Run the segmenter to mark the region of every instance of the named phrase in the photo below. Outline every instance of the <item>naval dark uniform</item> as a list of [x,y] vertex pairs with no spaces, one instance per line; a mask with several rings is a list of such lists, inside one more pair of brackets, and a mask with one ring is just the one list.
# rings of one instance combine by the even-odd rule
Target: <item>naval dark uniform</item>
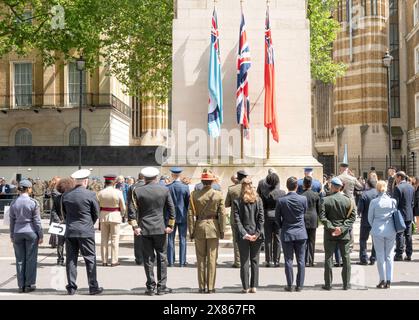
[[79,250],[85,261],[89,288],[90,293],[95,292],[99,289],[97,280],[96,269],[95,236],[95,232],[94,225],[97,221],[100,209],[95,192],[88,190],[82,186],[76,186],[75,188],[63,194],[62,199],[63,207],[63,211],[66,221],[66,231],[65,235],[66,253],[66,267],[68,284],[66,288],[69,292],[77,290],[76,280],[77,276],[77,263]]
[[[164,186],[154,182],[151,182],[143,186],[134,190],[134,197],[138,209],[138,226],[140,227],[142,236],[142,245],[144,261],[144,267],[147,279],[146,285],[148,290],[153,290],[157,287],[158,291],[166,289],[167,275],[167,236],[165,232],[166,227],[174,228],[175,218],[175,211],[173,202],[169,190]],[[156,284],[153,269],[157,253],[157,276],[158,280]],[[166,211],[169,217],[168,223],[166,225],[165,216]],[[137,221],[131,221],[131,225],[135,226]]]
[[[139,180],[134,184],[129,187],[128,191],[127,200],[128,222],[134,221],[138,220],[136,203],[133,198],[133,190],[140,187],[144,186],[145,184],[144,180]],[[140,265],[143,264],[142,245],[142,237],[143,236],[139,235],[138,236],[134,235],[134,250],[135,260],[136,264]]]

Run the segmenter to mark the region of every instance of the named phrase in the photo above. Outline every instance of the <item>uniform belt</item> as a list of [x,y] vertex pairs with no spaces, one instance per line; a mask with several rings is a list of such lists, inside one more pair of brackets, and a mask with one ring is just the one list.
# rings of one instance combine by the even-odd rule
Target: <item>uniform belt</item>
[[218,220],[218,217],[211,217],[213,218],[209,217],[211,218],[198,218],[198,221],[209,220]]
[[100,210],[102,211],[111,212],[120,211],[120,208],[119,207],[117,208],[101,207]]

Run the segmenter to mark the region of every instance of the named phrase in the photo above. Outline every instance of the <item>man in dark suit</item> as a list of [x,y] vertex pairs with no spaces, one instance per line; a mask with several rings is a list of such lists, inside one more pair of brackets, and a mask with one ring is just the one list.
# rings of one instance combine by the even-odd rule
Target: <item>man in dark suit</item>
[[343,183],[337,176],[331,180],[331,190],[332,194],[322,199],[320,215],[320,220],[324,226],[324,239],[325,261],[325,272],[324,274],[325,284],[322,288],[325,290],[331,290],[332,280],[332,275],[333,255],[336,248],[339,248],[343,261],[342,277],[344,290],[350,289],[350,277],[351,273],[350,262],[350,231],[356,218],[356,207],[353,199],[351,199],[341,191],[343,187]]
[[71,177],[75,180],[76,184],[75,188],[63,194],[62,198],[63,212],[66,223],[65,241],[66,247],[66,268],[68,283],[66,288],[69,295],[75,294],[77,287],[76,283],[77,273],[77,263],[79,251],[83,257],[86,265],[87,275],[89,286],[89,291],[92,296],[103,292],[103,288],[99,287],[97,280],[96,273],[95,233],[94,225],[97,221],[100,210],[98,201],[95,192],[86,189],[88,185],[88,178],[91,172],[86,169],[75,171]]
[[[367,182],[368,189],[363,192],[358,202],[358,213],[361,217],[360,235],[359,239],[360,245],[359,259],[361,260],[356,264],[363,265],[368,265],[367,243],[370,233],[371,227],[368,221],[368,213],[370,202],[378,196],[378,192],[376,189],[377,180],[373,179],[368,179]],[[376,256],[374,246],[373,244],[370,259],[370,265],[374,264],[376,260]]]
[[[139,173],[137,182],[129,187],[128,192],[127,199],[128,221],[129,222],[137,219],[137,210],[136,203],[133,198],[134,190],[145,185],[144,176],[140,173]],[[135,261],[137,265],[142,265],[144,260],[142,253],[142,235],[137,235],[139,236],[134,235],[134,251]]]
[[6,181],[4,177],[1,177],[0,180],[0,194],[7,194],[11,193],[11,189],[10,185],[6,183]]
[[305,225],[308,236],[308,242],[307,242],[305,258],[306,263],[306,267],[313,267],[314,265],[315,244],[316,236],[316,232],[318,225],[318,218],[320,211],[320,198],[319,193],[312,190],[312,176],[306,176],[303,181],[303,185],[304,191],[302,195],[307,198],[307,204],[308,208],[304,217]]
[[172,233],[169,234],[168,239],[168,265],[169,267],[173,265],[175,261],[175,240],[177,228],[179,232],[179,266],[184,268],[187,264],[186,257],[187,242],[186,244],[187,230],[187,217],[189,205],[189,200],[190,196],[189,187],[180,180],[180,175],[183,170],[177,167],[170,168],[172,175],[173,182],[166,186],[169,190],[175,207],[176,222]]
[[285,261],[285,272],[287,280],[287,285],[285,288],[286,291],[292,291],[293,277],[293,257],[295,252],[298,268],[296,283],[296,291],[301,291],[304,285],[305,269],[305,249],[307,237],[307,233],[305,227],[304,218],[307,208],[307,198],[296,193],[298,186],[298,180],[294,176],[287,179],[287,188],[289,192],[287,195],[277,200],[276,211],[276,218],[281,229],[281,238]]
[[[144,267],[147,279],[146,285],[147,289],[145,293],[148,295],[154,295],[157,286],[157,295],[164,295],[173,291],[166,287],[167,277],[167,234],[171,233],[173,229],[175,221],[175,211],[173,202],[169,191],[166,187],[159,184],[157,180],[159,173],[158,169],[151,167],[146,167],[141,172],[145,179],[145,185],[134,190],[134,199],[136,203],[138,215],[138,220],[133,220],[130,222],[133,227],[135,236],[142,234],[142,239],[144,263]],[[153,268],[157,254],[157,276],[158,280],[156,284]],[[165,217],[166,211],[169,217],[167,224]]]
[[397,208],[401,213],[405,221],[406,227],[405,231],[397,234],[396,239],[396,254],[394,260],[397,261],[402,261],[404,249],[406,248],[406,257],[403,259],[406,261],[411,261],[411,257],[413,252],[412,241],[412,226],[413,216],[414,198],[415,190],[411,184],[407,183],[406,178],[406,174],[402,171],[396,172],[396,182],[397,186],[394,188],[394,192],[393,196],[397,203]]

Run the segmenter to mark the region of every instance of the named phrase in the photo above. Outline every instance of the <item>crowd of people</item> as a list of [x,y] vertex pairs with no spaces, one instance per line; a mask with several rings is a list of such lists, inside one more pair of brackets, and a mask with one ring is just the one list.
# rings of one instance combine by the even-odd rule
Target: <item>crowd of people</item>
[[[234,249],[233,268],[239,268],[243,293],[256,293],[259,282],[260,252],[264,246],[265,267],[279,267],[282,251],[285,260],[286,291],[300,291],[304,289],[305,269],[315,266],[316,230],[321,223],[324,227],[324,290],[332,290],[332,267],[342,267],[343,290],[350,289],[351,264],[350,255],[354,242],[353,225],[357,217],[361,219],[359,265],[377,264],[380,289],[390,288],[393,277],[394,261],[412,261],[412,224],[418,215],[419,179],[410,178],[403,172],[389,167],[387,181],[381,180],[372,169],[365,181],[355,178],[346,163],[341,163],[339,176],[325,177],[323,184],[312,177],[313,168],[304,168],[304,178],[289,177],[286,182],[287,192],[281,189],[279,176],[274,169],[269,169],[267,176],[259,181],[256,188],[246,170],[239,170],[231,179],[233,185],[229,187],[224,198],[218,178],[210,169],[204,169],[198,184],[192,186],[190,178],[182,176],[182,168],[170,168],[171,176],[161,176],[158,169],[151,167],[144,168],[136,180],[112,174],[104,176],[103,186],[97,178],[89,180],[90,170],[80,170],[65,178],[53,177],[44,192],[51,200],[51,222],[66,224],[65,235],[52,236],[50,241],[57,249],[57,264],[66,266],[68,294],[73,295],[77,290],[77,261],[80,252],[85,261],[90,295],[101,294],[103,290],[98,283],[96,274],[95,225],[98,220],[101,233],[101,261],[103,267],[120,265],[118,256],[120,225],[126,218],[133,229],[135,263],[145,266],[147,295],[160,295],[172,292],[167,286],[167,268],[176,265],[175,238],[179,234],[179,268],[187,265],[187,233],[195,244],[199,293],[215,293],[215,287],[219,240],[224,239],[227,222],[226,208],[231,208],[230,217]],[[43,240],[40,213],[42,209],[35,186],[39,182],[25,179],[19,182],[18,191],[20,195],[10,206],[10,234],[15,250],[19,292],[30,292],[36,289],[37,251]],[[406,227],[397,233],[395,221],[400,216]],[[369,256],[366,243],[371,234],[374,242]],[[294,281],[293,263],[294,255],[297,261],[297,275]],[[0,192],[6,192],[4,178]],[[157,279],[153,273],[157,264]]]

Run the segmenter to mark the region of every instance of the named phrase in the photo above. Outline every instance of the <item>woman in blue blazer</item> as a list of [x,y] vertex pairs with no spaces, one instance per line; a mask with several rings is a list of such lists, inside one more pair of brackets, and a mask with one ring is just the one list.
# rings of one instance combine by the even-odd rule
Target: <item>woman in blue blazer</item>
[[368,220],[371,226],[371,231],[377,258],[377,266],[380,278],[380,282],[376,287],[381,289],[385,288],[389,288],[393,277],[393,260],[395,252],[395,247],[396,233],[392,216],[394,211],[397,210],[397,205],[396,200],[391,198],[386,192],[387,188],[387,183],[381,180],[377,183],[376,188],[379,193],[378,197],[372,200],[369,207],[368,216]]

